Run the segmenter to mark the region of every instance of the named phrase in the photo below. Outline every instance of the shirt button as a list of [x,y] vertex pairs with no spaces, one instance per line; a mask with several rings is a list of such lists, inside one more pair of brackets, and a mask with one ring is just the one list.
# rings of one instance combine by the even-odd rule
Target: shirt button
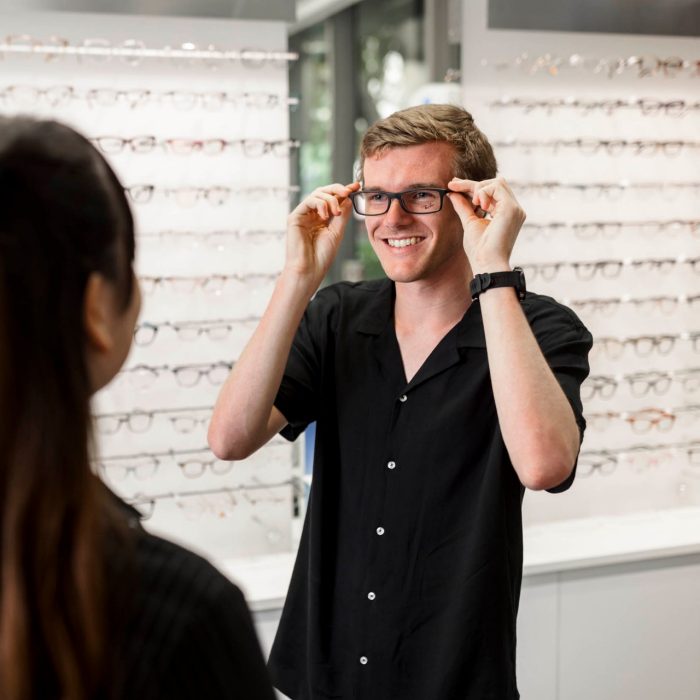
[[407,395],[404,394],[400,396],[399,399],[400,402],[406,402],[407,400]]
[[377,595],[373,592],[369,592],[367,598],[372,601],[375,600],[376,596]]
[[387,464],[388,469],[393,470],[396,466],[396,462],[394,461],[389,461]]
[[385,531],[383,527],[378,527],[376,530],[377,535],[381,536],[382,535],[383,535]]
[[368,658],[365,656],[361,656],[360,658],[360,662],[362,665],[366,665],[368,662]]

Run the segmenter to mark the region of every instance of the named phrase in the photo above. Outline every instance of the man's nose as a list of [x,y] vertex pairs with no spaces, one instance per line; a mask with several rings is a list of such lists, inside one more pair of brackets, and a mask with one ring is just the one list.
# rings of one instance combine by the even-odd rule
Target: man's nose
[[403,209],[399,199],[397,198],[391,200],[389,209],[385,215],[384,224],[390,226],[398,226],[406,223],[406,222],[411,220],[411,215]]

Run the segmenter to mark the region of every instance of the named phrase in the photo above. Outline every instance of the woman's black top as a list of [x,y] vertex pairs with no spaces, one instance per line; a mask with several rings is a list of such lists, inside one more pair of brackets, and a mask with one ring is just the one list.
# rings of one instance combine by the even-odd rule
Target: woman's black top
[[147,533],[141,526],[137,512],[120,501],[119,505],[135,538],[129,538],[129,546],[114,546],[112,574],[114,594],[111,607],[114,635],[114,678],[105,689],[105,697],[134,700],[166,699],[171,700],[237,699],[254,700],[274,700],[274,694],[250,614],[242,594],[236,586],[204,559],[177,545]]

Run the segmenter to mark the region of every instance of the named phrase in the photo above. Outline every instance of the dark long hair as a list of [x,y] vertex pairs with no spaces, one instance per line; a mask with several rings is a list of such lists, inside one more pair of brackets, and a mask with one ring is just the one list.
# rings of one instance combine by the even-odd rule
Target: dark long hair
[[112,529],[118,529],[118,519],[90,465],[91,442],[90,385],[85,355],[84,298],[88,275],[97,271],[114,284],[126,309],[133,293],[134,222],[123,189],[113,171],[88,141],[67,126],[54,122],[17,117],[0,120],[0,698],[11,700],[45,697],[79,700],[89,697],[104,683],[107,585],[105,542]]

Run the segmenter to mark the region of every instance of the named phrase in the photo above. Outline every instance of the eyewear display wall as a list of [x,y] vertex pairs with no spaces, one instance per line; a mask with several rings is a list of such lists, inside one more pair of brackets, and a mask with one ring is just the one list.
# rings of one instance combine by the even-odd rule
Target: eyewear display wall
[[[700,490],[690,488],[697,461],[677,446],[691,444],[696,455],[695,415],[700,382],[698,301],[700,294],[698,151],[700,120],[698,55],[669,48],[671,41],[632,39],[617,42],[581,35],[565,40],[559,35],[537,35],[537,42],[526,33],[514,35],[511,44],[469,44],[463,78],[464,103],[494,146],[500,173],[508,180],[528,215],[511,260],[524,268],[529,290],[548,294],[568,305],[592,331],[595,343],[590,356],[591,374],[582,387],[585,414],[589,418],[578,474],[588,477],[563,497],[554,499],[531,493],[523,500],[526,525],[596,516],[617,516],[638,509],[700,505]],[[664,490],[642,485],[654,473],[654,484],[665,483]],[[628,463],[632,454],[639,469],[618,468]],[[606,475],[604,489],[595,479]]]
[[106,23],[101,15],[39,14],[4,16],[0,43],[0,114],[21,113],[59,119],[81,130],[113,165],[124,186],[137,223],[137,271],[144,298],[130,357],[118,377],[94,400],[95,430],[100,451],[95,456],[95,471],[113,488],[149,517],[149,527],[218,559],[291,550],[291,521],[298,501],[296,446],[276,440],[250,459],[237,464],[216,459],[206,446],[207,422],[218,391],[259,318],[284,259],[283,228],[290,201],[299,189],[289,185],[289,160],[301,144],[289,136],[289,111],[299,103],[288,91],[288,67],[297,57],[287,50],[284,24],[118,16]]

